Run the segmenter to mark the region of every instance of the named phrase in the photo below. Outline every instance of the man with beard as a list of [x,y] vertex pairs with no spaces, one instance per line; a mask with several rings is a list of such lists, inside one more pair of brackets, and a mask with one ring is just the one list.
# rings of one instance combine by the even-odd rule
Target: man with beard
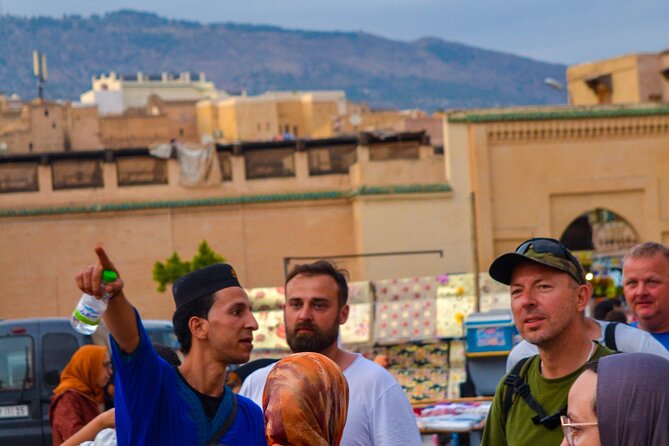
[[[345,272],[336,268],[331,262],[322,260],[309,264],[297,265],[288,275],[285,286],[286,301],[284,308],[284,319],[289,347],[293,353],[308,352],[320,353],[334,361],[341,369],[349,384],[349,406],[341,446],[397,445],[420,445],[421,441],[412,409],[403,390],[392,376],[382,367],[358,354],[341,349],[338,344],[339,326],[345,323],[348,317],[349,307],[347,303],[348,287]],[[252,373],[243,383],[240,393],[260,404],[267,377],[274,364]]]
[[539,353],[519,363],[498,385],[484,430],[482,446],[559,446],[564,439],[560,427],[560,416],[565,414],[567,396],[570,388],[588,361],[613,352],[591,340],[584,314],[592,293],[591,285],[587,283],[582,265],[558,240],[547,238],[534,238],[524,242],[513,252],[498,257],[490,266],[489,273],[493,279],[510,286],[511,307],[517,329],[523,338],[537,347]]

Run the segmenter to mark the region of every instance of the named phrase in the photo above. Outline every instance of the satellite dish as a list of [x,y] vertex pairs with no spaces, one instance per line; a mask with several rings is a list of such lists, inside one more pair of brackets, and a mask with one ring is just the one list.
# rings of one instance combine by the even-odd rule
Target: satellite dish
[[358,113],[354,113],[350,115],[349,120],[349,121],[353,126],[357,126],[361,124],[361,117]]

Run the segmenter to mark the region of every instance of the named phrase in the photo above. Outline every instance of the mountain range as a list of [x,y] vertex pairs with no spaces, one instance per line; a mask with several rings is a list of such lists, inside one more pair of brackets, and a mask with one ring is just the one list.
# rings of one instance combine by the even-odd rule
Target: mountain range
[[36,82],[32,72],[32,52],[36,49],[47,55],[49,76],[45,91],[47,99],[77,100],[81,93],[91,88],[91,76],[113,71],[120,73],[203,72],[218,88],[231,92],[246,90],[249,94],[258,94],[270,90],[345,90],[349,100],[368,102],[373,108],[421,108],[428,111],[463,108],[566,103],[566,93],[550,87],[543,82],[549,77],[564,83],[566,66],[549,63],[429,37],[409,42],[392,40],[362,32],[327,32],[292,30],[271,26],[220,23],[206,24],[189,21],[167,19],[151,13],[123,10],[117,12],[87,17],[72,15],[61,18],[0,16],[0,93],[16,93],[26,100],[36,96]]

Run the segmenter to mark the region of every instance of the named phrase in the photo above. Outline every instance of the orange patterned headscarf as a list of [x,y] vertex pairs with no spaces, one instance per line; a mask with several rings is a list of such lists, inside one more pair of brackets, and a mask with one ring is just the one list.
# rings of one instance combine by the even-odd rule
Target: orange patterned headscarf
[[324,356],[317,353],[300,353],[287,356],[277,363],[268,376],[263,395],[263,406],[266,438],[269,446],[338,446],[341,440],[346,419],[348,406],[348,386],[345,378],[336,363]]
[[105,346],[89,345],[84,345],[76,351],[62,372],[59,385],[54,390],[54,395],[57,395],[67,390],[74,390],[98,402],[102,401],[103,395],[102,390],[99,386],[98,382],[102,369],[104,365],[106,350]]

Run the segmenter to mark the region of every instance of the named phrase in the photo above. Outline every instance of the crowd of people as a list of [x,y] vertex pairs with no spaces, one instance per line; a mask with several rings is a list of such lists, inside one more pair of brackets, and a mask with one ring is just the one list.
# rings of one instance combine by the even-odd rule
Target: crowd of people
[[[55,444],[74,445],[106,436],[101,444],[138,445],[168,444],[179,445],[421,445],[421,440],[413,410],[401,386],[386,369],[388,358],[377,358],[377,363],[341,347],[338,328],[349,318],[347,275],[327,260],[296,266],[286,278],[284,315],[287,341],[292,353],[278,361],[253,361],[228,374],[229,365],[248,363],[253,346],[253,332],[259,328],[249,300],[230,264],[213,264],[180,277],[171,288],[176,308],[172,321],[183,355],[183,362],[157,353],[144,330],[140,316],[125,294],[122,276],[103,249],[98,246],[97,260],[75,276],[78,288],[97,297],[103,291],[113,296],[103,318],[111,334],[111,356],[104,347],[83,346],[64,369],[48,410]],[[634,326],[585,316],[592,299],[592,288],[578,259],[559,241],[548,238],[533,238],[494,260],[488,271],[493,279],[509,286],[511,309],[522,340],[509,355],[506,376],[499,382],[483,432],[482,445],[639,445],[669,445],[669,387],[664,380],[669,374],[669,248],[657,243],[644,243],[632,249],[623,260],[623,288],[628,307],[635,319]],[[114,364],[114,409],[102,411],[102,393]],[[116,270],[120,278],[100,288],[102,270]]]

